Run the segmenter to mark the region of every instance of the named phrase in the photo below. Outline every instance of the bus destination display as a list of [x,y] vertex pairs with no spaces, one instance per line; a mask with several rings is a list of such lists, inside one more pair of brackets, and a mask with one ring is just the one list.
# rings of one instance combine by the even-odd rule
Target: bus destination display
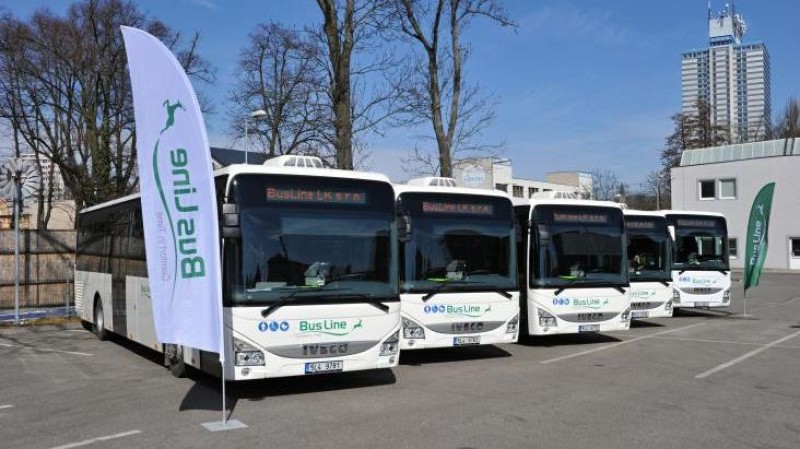
[[355,191],[336,189],[308,189],[300,188],[272,187],[268,186],[266,189],[266,197],[267,201],[284,202],[321,203],[352,204],[353,205],[363,205],[367,203],[367,193],[364,191]]
[[717,227],[717,222],[713,220],[691,219],[682,219],[678,218],[676,221],[676,225],[682,227],[708,228],[713,228]]
[[422,211],[425,213],[448,213],[459,214],[482,215],[493,215],[493,205],[489,204],[465,203],[435,202],[426,201],[422,201]]
[[582,213],[573,213],[553,212],[553,221],[560,223],[576,223],[597,224],[608,223],[609,217],[604,214]]
[[626,218],[626,225],[628,229],[632,229],[651,230],[655,229],[655,221],[634,221]]

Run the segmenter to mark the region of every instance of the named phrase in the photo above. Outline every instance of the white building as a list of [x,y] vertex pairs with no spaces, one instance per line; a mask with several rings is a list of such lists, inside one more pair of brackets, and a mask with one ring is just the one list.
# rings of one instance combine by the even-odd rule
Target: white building
[[710,8],[708,17],[709,33],[709,47],[685,52],[682,58],[682,109],[684,113],[696,112],[695,104],[698,97],[705,99],[711,107],[711,119],[713,123],[724,126],[730,130],[732,141],[749,141],[762,139],[770,123],[771,113],[770,61],[766,46],[762,43],[742,44],[741,40],[746,31],[746,24],[732,4],[717,14],[712,14]]
[[[40,185],[44,191],[52,185],[53,190],[53,199],[66,199],[67,193],[61,172],[59,166],[52,163],[52,161],[43,155],[38,155],[39,163],[41,167],[41,172],[39,173]],[[20,158],[23,162],[28,163],[36,167],[37,155],[34,153],[28,153],[24,154],[20,154]],[[50,183],[52,178],[52,184]]]
[[768,270],[800,270],[800,225],[797,193],[800,189],[798,174],[800,170],[800,138],[746,143],[684,151],[680,165],[671,170],[672,209],[677,210],[692,210],[722,213],[727,218],[731,266],[740,269],[744,267],[746,236],[750,212],[755,196],[764,185],[771,182],[776,183],[769,224],[768,247],[764,268]]
[[592,179],[591,175],[579,172],[560,172],[548,173],[548,181],[539,181],[513,177],[512,163],[510,159],[502,158],[484,157],[486,158],[474,158],[457,161],[454,165],[453,175],[460,186],[467,187],[501,190],[515,197],[522,198],[529,198],[537,192],[560,191],[574,192],[587,197],[592,191]]

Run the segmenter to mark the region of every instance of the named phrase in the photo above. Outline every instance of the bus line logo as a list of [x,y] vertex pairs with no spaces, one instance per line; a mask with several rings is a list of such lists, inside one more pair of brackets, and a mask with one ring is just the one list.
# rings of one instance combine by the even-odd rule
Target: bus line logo
[[[187,111],[179,100],[173,103],[167,98],[162,105],[166,110],[167,118],[153,149],[152,158],[154,181],[163,206],[162,211],[158,213],[158,222],[159,234],[165,234],[164,226],[168,226],[171,234],[175,261],[173,277],[173,294],[179,263],[181,278],[186,279],[205,276],[205,258],[198,251],[196,224],[195,220],[199,218],[199,205],[196,199],[197,189],[190,180],[189,161],[189,152],[184,148],[176,148],[168,152],[170,165],[162,174],[162,167],[159,163],[159,146],[161,138],[175,123],[176,111]],[[161,255],[162,276],[165,280],[169,278],[165,255]],[[171,174],[171,186],[162,184],[162,177]],[[161,254],[166,251],[165,238],[159,238]],[[162,218],[166,214],[166,224]]]
[[629,295],[636,298],[641,299],[648,299],[657,295],[655,290],[630,290]]
[[609,299],[607,298],[603,299],[599,298],[576,298],[572,300],[573,307],[578,308],[582,307],[592,309],[599,309],[609,303]]
[[347,335],[356,330],[364,328],[363,320],[361,319],[351,324],[346,320],[325,319],[323,320],[303,320],[299,322],[299,334],[323,334],[335,336],[342,336]]
[[481,317],[492,310],[492,306],[490,305],[485,306],[475,305],[438,305],[434,304],[432,305],[426,305],[423,309],[424,313],[429,314],[438,314],[462,316],[473,318]]
[[290,327],[289,323],[286,321],[271,321],[267,322],[263,321],[258,324],[259,331],[264,332],[270,331],[275,332],[279,331],[284,332],[288,331]]
[[693,278],[689,276],[682,276],[678,278],[679,282],[693,285],[706,286],[715,285],[717,282],[717,280],[712,278]]
[[557,298],[553,298],[552,303],[555,306],[566,306],[570,304],[570,299],[568,298],[563,298],[555,297]]

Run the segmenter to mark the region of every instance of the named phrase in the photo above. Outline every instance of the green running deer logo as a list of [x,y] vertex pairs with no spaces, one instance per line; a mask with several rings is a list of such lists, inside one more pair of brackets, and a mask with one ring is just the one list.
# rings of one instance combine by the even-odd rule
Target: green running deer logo
[[175,120],[174,116],[176,109],[181,109],[179,110],[185,111],[185,109],[178,100],[175,104],[171,104],[168,98],[162,105],[166,107],[168,116],[166,122],[165,127],[161,130],[161,134],[168,129],[174,124]]

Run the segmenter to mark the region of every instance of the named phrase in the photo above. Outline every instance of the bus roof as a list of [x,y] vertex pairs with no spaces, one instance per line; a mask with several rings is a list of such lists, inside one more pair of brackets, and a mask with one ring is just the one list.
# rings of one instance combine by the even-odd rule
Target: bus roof
[[[317,168],[274,166],[243,164],[233,164],[213,171],[214,177],[226,175],[230,177],[242,174],[287,175],[310,176],[324,178],[332,178],[362,180],[384,182],[391,185],[389,178],[382,174],[370,172],[361,172],[327,168]],[[90,212],[126,202],[140,197],[140,192],[129,195],[88,207],[80,210],[81,214]]]
[[394,188],[397,198],[400,194],[409,192],[422,193],[450,194],[459,195],[471,195],[496,197],[510,199],[509,195],[507,193],[497,190],[480,189],[476,188],[427,186],[402,184],[394,184]]
[[660,217],[665,218],[665,214],[664,211],[648,211],[638,210],[625,209],[623,212],[625,216],[639,216],[656,217]]
[[665,216],[676,215],[692,215],[701,216],[718,217],[725,218],[724,214],[719,213],[715,212],[699,211],[694,211],[672,210],[663,210],[662,212]]
[[602,207],[619,209],[623,209],[620,203],[609,201],[586,200],[570,199],[535,199],[513,198],[512,200],[515,207],[522,206],[529,206],[532,208],[539,205],[558,205],[571,206],[598,207]]

